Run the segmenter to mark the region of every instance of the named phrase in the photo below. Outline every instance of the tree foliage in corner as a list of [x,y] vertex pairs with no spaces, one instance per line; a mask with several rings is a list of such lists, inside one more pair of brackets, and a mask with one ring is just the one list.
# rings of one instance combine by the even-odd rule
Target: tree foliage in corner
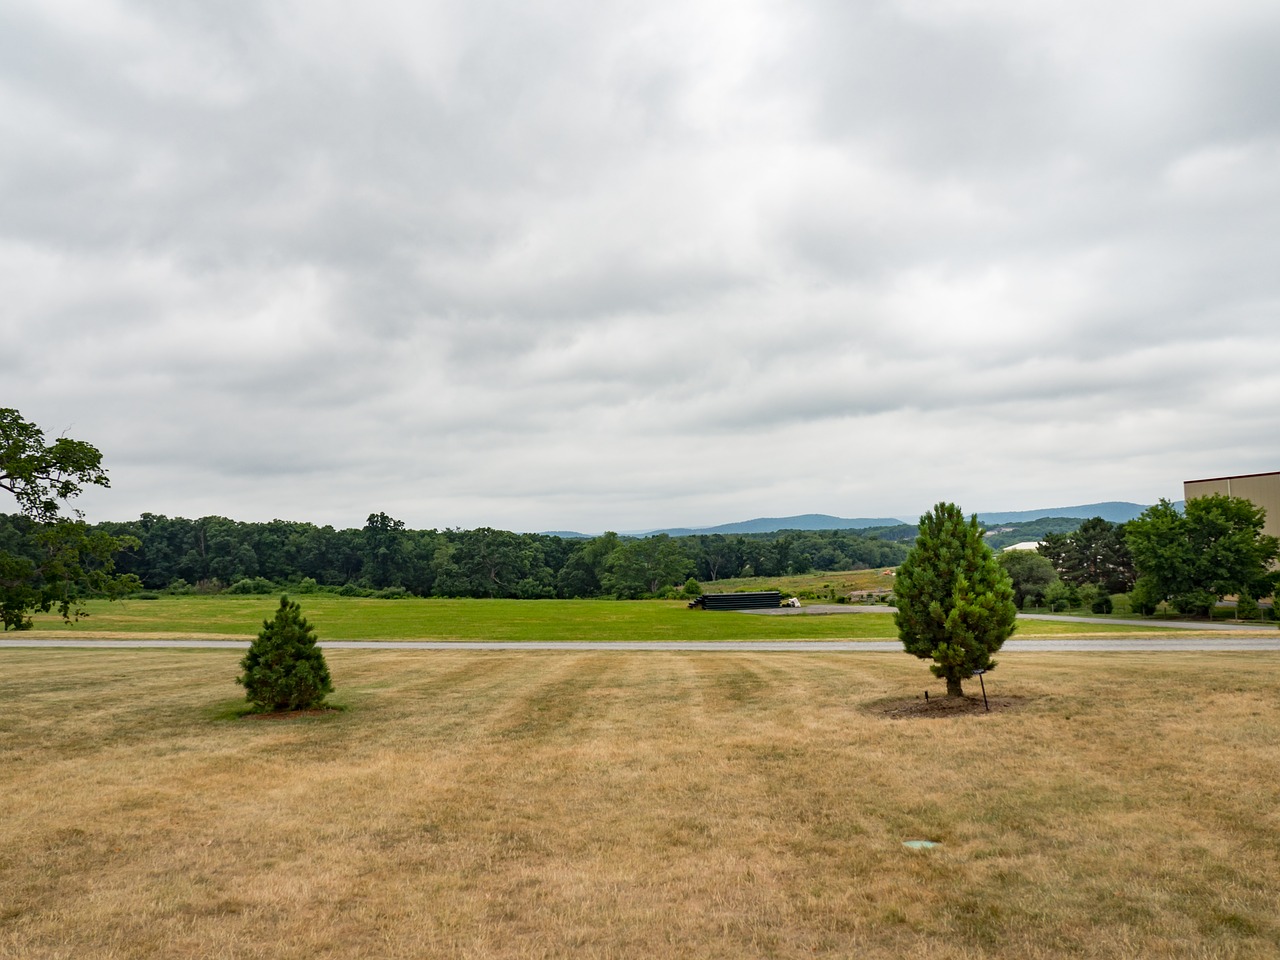
[[91,595],[115,597],[141,587],[136,576],[115,574],[115,555],[121,550],[139,544],[133,537],[116,537],[87,527],[76,510],[74,520],[60,515],[64,502],[78,495],[85,485],[110,486],[98,450],[88,443],[63,437],[47,445],[42,431],[13,408],[0,408],[0,487],[14,495],[20,510],[20,521],[9,526],[13,537],[0,546],[0,616],[5,630],[31,628],[33,611],[47,612],[56,606],[66,621],[85,615],[77,606],[78,600]]
[[985,543],[975,515],[966,521],[958,505],[943,502],[921,517],[916,542],[899,568],[895,579],[896,623],[906,651],[922,659],[932,659],[931,672],[946,681],[948,696],[963,696],[962,681],[978,670],[990,670],[997,665],[990,657],[1014,631],[1017,612],[1010,579]]
[[333,688],[327,664],[315,638],[314,629],[302,615],[300,605],[283,595],[274,618],[263,622],[263,628],[240,663],[243,673],[236,681],[246,688],[246,699],[258,709],[273,712],[302,710],[320,706]]

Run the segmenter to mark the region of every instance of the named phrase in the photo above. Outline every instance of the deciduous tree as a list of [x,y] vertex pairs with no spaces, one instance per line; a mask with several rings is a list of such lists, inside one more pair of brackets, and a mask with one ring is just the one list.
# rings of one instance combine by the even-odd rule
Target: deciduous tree
[[57,609],[66,620],[83,615],[76,603],[86,595],[118,596],[141,586],[136,576],[115,574],[114,559],[117,552],[138,542],[131,537],[118,538],[88,527],[75,510],[71,519],[60,514],[65,502],[81,493],[84,485],[110,486],[98,450],[88,443],[63,437],[46,444],[43,432],[11,408],[0,408],[0,487],[15,495],[23,519],[9,545],[0,551],[0,616],[5,630],[30,628],[32,612]]
[[1027,607],[1028,601],[1036,605],[1043,603],[1046,592],[1059,578],[1054,566],[1047,558],[1032,550],[1006,550],[999,555],[999,563],[1010,577],[1014,593],[1014,602],[1020,608]]
[[1268,596],[1275,588],[1276,574],[1268,569],[1280,552],[1280,540],[1263,533],[1266,511],[1247,500],[1218,494],[1189,500],[1181,514],[1164,498],[1126,526],[1126,537],[1139,574],[1138,585],[1145,607],[1166,599],[1178,612],[1208,616],[1215,602],[1227,595]]
[[692,571],[694,565],[681,550],[679,545],[666,534],[657,535],[624,543],[613,552],[606,562],[606,571],[602,581],[604,589],[620,599],[636,599],[644,596],[657,594],[662,588],[682,582]]

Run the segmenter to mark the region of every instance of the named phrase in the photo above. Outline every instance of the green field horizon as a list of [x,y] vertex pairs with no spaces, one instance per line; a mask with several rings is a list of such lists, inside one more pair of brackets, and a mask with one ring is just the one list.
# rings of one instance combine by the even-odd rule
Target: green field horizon
[[[293,596],[321,640],[414,640],[532,642],[599,641],[700,642],[794,640],[892,640],[898,637],[891,612],[785,616],[691,610],[681,601],[545,600],[411,598],[391,600],[314,594]],[[118,636],[253,638],[278,605],[279,596],[163,596],[155,600],[91,601],[86,606],[89,617],[68,625],[54,614],[36,615],[33,631],[5,634],[10,637],[105,637]],[[1167,632],[1170,628],[1072,622],[1020,621],[1015,637],[1116,636]]]

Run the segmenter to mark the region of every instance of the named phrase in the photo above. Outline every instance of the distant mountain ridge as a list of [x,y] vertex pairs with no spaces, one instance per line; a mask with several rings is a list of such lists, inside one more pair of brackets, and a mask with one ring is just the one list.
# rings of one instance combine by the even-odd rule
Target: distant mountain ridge
[[[778,518],[759,518],[707,527],[666,528],[624,532],[624,536],[651,536],[666,534],[674,537],[697,535],[770,533],[782,530],[854,530],[878,527],[891,527],[903,524],[914,525],[919,518],[905,519],[889,517],[873,518],[844,518],[823,514],[805,514]],[[984,524],[1014,523],[1053,517],[1087,519],[1098,516],[1116,524],[1136,518],[1146,509],[1146,505],[1120,501],[1108,501],[1091,504],[1047,508],[1036,510],[980,512],[977,519]],[[549,535],[570,539],[596,536],[570,531],[544,531]]]
[[872,527],[896,526],[904,522],[896,518],[843,518],[822,514],[806,514],[779,518],[761,518],[701,528],[668,528],[648,531],[640,535],[651,536],[665,533],[671,536],[726,534],[770,533],[782,530],[816,530],[861,529]]
[[1063,517],[1085,519],[1100,517],[1114,524],[1136,519],[1148,506],[1129,502],[1110,501],[1076,506],[1047,508],[1038,510],[978,513],[978,520],[985,524],[1029,521],[1051,517]]

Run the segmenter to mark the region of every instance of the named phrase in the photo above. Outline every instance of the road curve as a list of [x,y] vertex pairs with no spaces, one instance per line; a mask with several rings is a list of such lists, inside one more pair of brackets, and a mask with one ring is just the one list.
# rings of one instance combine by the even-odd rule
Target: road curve
[[[682,652],[758,652],[861,653],[903,652],[899,641],[762,641],[688,642],[506,642],[448,641],[356,641],[320,641],[321,648],[332,650],[433,651],[551,651],[634,652],[657,651]],[[1036,640],[1009,640],[1003,645],[1002,652],[1267,652],[1280,651],[1280,631],[1273,630],[1266,636],[1179,635],[1142,638],[1059,638]],[[0,649],[43,648],[137,649],[248,649],[249,641],[193,639],[4,639],[0,639]]]

